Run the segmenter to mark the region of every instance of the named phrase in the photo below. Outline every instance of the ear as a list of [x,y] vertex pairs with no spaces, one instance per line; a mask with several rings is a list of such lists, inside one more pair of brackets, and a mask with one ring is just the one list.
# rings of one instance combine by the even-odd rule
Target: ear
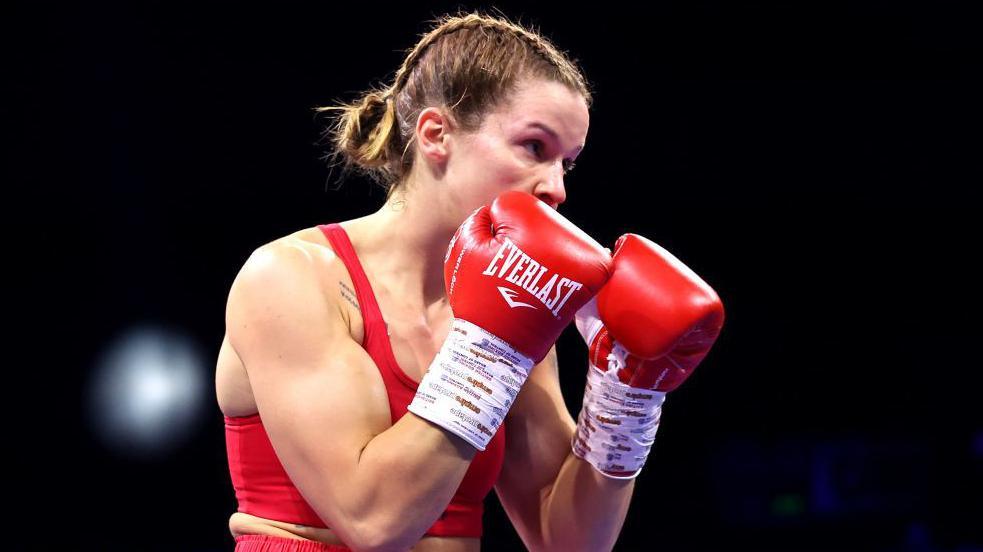
[[448,156],[450,142],[449,138],[455,127],[449,114],[436,107],[428,107],[422,111],[418,117],[415,131],[417,138],[417,149],[424,158],[431,162],[441,164],[445,163]]

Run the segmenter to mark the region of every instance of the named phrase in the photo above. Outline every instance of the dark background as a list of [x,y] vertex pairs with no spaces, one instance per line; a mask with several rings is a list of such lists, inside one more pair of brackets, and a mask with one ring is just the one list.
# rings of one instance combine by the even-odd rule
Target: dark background
[[[978,241],[980,162],[978,22],[962,5],[944,3],[782,4],[744,2],[663,4],[654,8],[615,3],[493,4],[515,19],[535,25],[581,63],[596,92],[587,146],[567,182],[568,200],[560,211],[608,246],[626,230],[644,234],[672,251],[716,288],[728,309],[725,331],[703,366],[669,398],[656,446],[641,477],[617,550],[700,550],[751,546],[759,550],[983,550],[983,417],[980,406]],[[383,194],[354,176],[339,187],[323,161],[315,106],[350,99],[371,84],[388,81],[430,18],[457,9],[490,8],[492,4],[356,5],[342,8],[326,2],[298,4],[79,5],[40,3],[9,6],[3,22],[4,88],[14,96],[0,107],[9,133],[4,229],[8,238],[7,315],[12,327],[6,396],[13,495],[7,499],[23,512],[8,523],[5,547],[143,550],[232,550],[225,522],[236,506],[226,466],[222,420],[209,388],[208,411],[185,442],[165,454],[136,458],[99,444],[84,413],[94,363],[112,338],[135,324],[155,324],[185,332],[213,360],[222,337],[225,295],[241,264],[255,247],[299,228],[364,215],[381,205]],[[585,349],[570,330],[560,340],[562,382],[571,412],[580,410]],[[487,503],[484,544],[489,551],[522,547],[492,493]]]

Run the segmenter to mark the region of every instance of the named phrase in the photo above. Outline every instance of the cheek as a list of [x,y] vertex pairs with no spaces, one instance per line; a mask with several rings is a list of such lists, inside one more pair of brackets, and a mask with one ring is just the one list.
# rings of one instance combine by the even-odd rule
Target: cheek
[[521,168],[515,152],[509,150],[509,146],[493,146],[484,144],[480,147],[476,147],[469,156],[470,165],[468,172],[479,182],[484,186],[499,186],[506,185],[517,180]]
[[523,182],[528,180],[525,174],[521,150],[518,145],[488,141],[476,141],[471,143],[465,156],[459,157],[454,176],[455,182],[455,195],[460,206],[469,213],[475,208],[489,203],[502,192],[512,189],[521,188]]
[[484,143],[480,143],[473,149],[471,157],[487,169],[492,170],[500,170],[508,164],[509,160],[509,152],[506,146],[497,146],[493,144]]
[[489,160],[494,163],[494,167],[490,168],[501,180],[513,183],[521,179],[524,174],[528,171],[528,154],[521,146],[513,144],[507,144],[497,149],[489,155]]

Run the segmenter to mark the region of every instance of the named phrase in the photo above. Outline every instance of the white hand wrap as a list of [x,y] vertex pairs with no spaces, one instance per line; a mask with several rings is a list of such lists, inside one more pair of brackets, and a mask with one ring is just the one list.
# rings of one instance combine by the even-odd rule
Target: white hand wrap
[[533,361],[515,350],[506,342],[483,329],[465,320],[454,319],[448,336],[417,389],[416,395],[408,407],[409,411],[448,430],[483,451],[497,431],[533,366]]
[[[634,388],[623,383],[617,378],[617,371],[624,367],[626,351],[617,344],[608,358],[608,366],[606,371],[590,364],[582,407],[572,445],[574,454],[588,462],[604,475],[616,479],[632,479],[639,474],[654,442],[666,393],[652,390]],[[618,471],[629,475],[617,475]]]

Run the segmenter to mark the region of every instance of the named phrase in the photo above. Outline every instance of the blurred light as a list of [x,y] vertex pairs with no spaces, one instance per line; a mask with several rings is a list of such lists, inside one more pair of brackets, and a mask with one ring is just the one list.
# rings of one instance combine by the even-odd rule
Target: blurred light
[[784,517],[793,517],[801,515],[804,511],[805,503],[804,498],[798,494],[785,494],[774,497],[771,504],[772,515]]
[[108,346],[96,365],[88,399],[92,430],[104,443],[116,452],[126,455],[151,456],[169,452],[188,440],[201,416],[205,402],[205,374],[203,358],[191,339],[176,332],[154,327],[133,328]]

